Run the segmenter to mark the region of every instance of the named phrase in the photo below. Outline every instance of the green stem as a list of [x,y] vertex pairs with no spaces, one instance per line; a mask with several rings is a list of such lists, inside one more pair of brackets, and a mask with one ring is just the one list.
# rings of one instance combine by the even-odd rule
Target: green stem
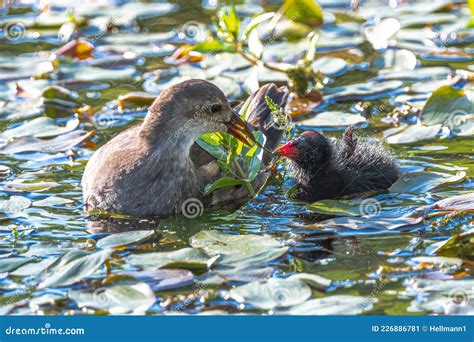
[[[237,172],[241,178],[241,179],[245,179],[246,178],[243,170],[238,162],[234,157],[232,160],[236,169]],[[251,196],[255,197],[256,195],[256,193],[252,186],[249,182],[245,182],[244,185]]]

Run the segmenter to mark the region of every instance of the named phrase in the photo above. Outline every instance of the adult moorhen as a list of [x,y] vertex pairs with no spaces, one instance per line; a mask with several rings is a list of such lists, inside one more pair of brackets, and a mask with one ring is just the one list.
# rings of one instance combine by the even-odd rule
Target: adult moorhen
[[[246,144],[253,138],[251,131],[234,111],[222,91],[213,84],[203,80],[193,79],[175,85],[162,92],[149,109],[143,123],[125,130],[96,151],[87,164],[82,180],[84,202],[86,211],[97,209],[109,212],[125,213],[136,217],[159,216],[166,216],[182,212],[182,205],[189,199],[196,199],[202,202],[204,207],[228,207],[230,203],[234,208],[243,204],[248,198],[248,192],[244,188],[222,189],[214,192],[209,196],[203,197],[204,186],[223,176],[215,159],[197,145],[195,141],[203,134],[218,131],[231,133]],[[246,121],[254,129],[261,129],[267,137],[266,148],[271,151],[278,145],[282,136],[282,131],[275,126],[271,112],[265,101],[266,95],[283,108],[287,104],[288,90],[268,83],[250,96],[242,108],[248,108]],[[263,173],[255,181],[255,187],[260,186],[266,180]],[[264,161],[271,159],[270,153],[264,156]]]
[[365,139],[353,139],[353,131],[350,127],[344,134],[343,139],[329,139],[319,132],[313,131],[306,131],[296,138],[291,140],[274,152],[291,160],[291,168],[297,181],[296,198],[305,201],[311,202],[320,200],[337,198],[343,196],[375,190],[388,189],[400,176],[400,171],[395,158],[379,142],[372,142]]

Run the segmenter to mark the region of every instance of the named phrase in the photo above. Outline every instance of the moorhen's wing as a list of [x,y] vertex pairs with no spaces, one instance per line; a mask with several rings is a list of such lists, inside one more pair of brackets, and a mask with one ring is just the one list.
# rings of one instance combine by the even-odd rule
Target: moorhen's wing
[[[266,137],[266,142],[265,147],[272,152],[279,144],[283,135],[283,131],[279,129],[273,117],[272,113],[265,100],[267,96],[276,104],[285,109],[289,94],[289,90],[285,87],[277,88],[275,84],[266,84],[260,88],[250,96],[242,106],[241,113],[247,108],[246,113],[246,120],[253,129],[262,131]],[[249,194],[245,188],[241,186],[217,190],[203,200],[206,207],[236,209],[245,203],[248,199]],[[196,167],[199,169],[201,178],[205,184],[211,183],[224,176],[221,171],[215,159],[195,143],[192,148],[190,156]],[[252,183],[254,189],[259,189],[268,178],[269,173],[260,173]],[[272,154],[264,150],[263,161],[266,166],[272,159]]]

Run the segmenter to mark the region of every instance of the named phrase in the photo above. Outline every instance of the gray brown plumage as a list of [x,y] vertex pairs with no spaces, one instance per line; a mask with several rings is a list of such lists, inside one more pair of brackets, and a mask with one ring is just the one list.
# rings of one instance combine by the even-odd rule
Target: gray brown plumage
[[[162,92],[150,108],[142,124],[130,128],[115,137],[95,152],[87,164],[82,180],[84,202],[86,210],[98,209],[113,212],[126,213],[137,217],[154,216],[165,216],[180,213],[183,203],[190,198],[198,199],[207,207],[217,207],[228,204],[230,198],[234,204],[242,205],[248,197],[241,189],[217,191],[207,198],[203,196],[204,185],[223,176],[215,160],[194,143],[202,134],[219,131],[224,132],[230,131],[244,141],[249,133],[241,124],[222,91],[214,85],[204,80],[189,80],[173,86]],[[267,146],[276,146],[281,138],[281,131],[272,127],[269,107],[260,105],[267,94],[279,105],[285,105],[288,94],[287,89],[278,89],[273,85],[266,85],[250,97],[247,103],[251,109],[248,122],[253,123],[267,134]],[[262,176],[256,179],[255,183],[262,183]],[[259,125],[263,122],[268,123],[265,127]]]

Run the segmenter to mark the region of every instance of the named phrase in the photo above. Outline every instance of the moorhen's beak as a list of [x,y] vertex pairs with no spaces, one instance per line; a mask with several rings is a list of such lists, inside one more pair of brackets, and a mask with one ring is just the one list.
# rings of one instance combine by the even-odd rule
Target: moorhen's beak
[[247,125],[240,117],[237,113],[233,112],[233,114],[228,122],[225,123],[227,127],[227,132],[232,135],[245,144],[249,146],[254,146],[257,142],[254,137],[251,130],[249,129]]
[[297,148],[293,145],[293,140],[291,140],[284,145],[276,149],[273,153],[275,155],[279,157],[285,157],[290,159],[294,159],[298,157],[300,153]]

